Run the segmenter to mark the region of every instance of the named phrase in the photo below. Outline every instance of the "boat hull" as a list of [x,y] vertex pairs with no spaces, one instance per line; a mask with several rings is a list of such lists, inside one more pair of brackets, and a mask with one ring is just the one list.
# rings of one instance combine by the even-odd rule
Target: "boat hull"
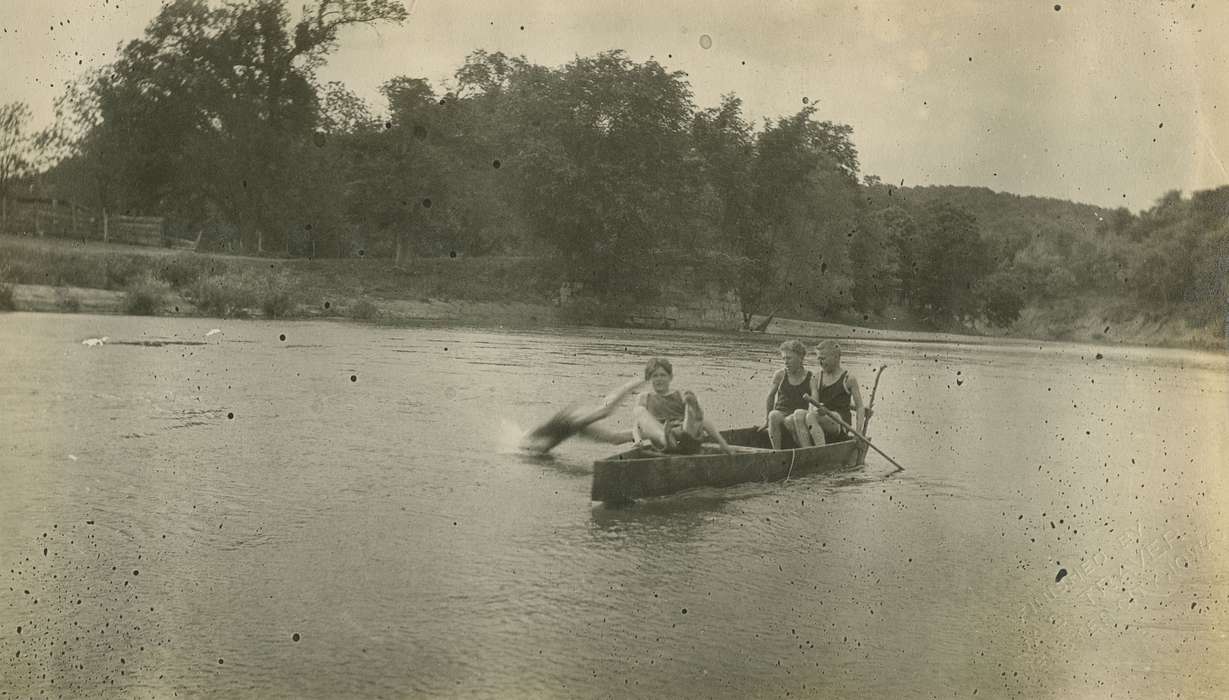
[[664,455],[652,449],[640,447],[595,462],[591,494],[592,500],[607,503],[624,503],[640,498],[667,495],[698,487],[724,487],[751,482],[770,482],[804,474],[848,468],[862,463],[866,449],[858,440],[851,440],[814,447],[777,450],[766,449],[768,435],[757,427],[722,431],[729,445],[746,448],[731,456],[710,445],[705,445],[703,453],[692,455]]

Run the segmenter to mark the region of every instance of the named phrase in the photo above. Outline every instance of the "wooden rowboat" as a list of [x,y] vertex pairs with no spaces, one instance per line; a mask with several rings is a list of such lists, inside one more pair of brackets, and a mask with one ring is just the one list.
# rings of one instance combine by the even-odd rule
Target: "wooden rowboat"
[[698,487],[725,487],[743,483],[779,481],[787,477],[851,467],[863,463],[866,446],[856,439],[814,447],[776,450],[770,449],[766,431],[758,428],[743,428],[722,431],[722,435],[737,452],[730,456],[713,445],[705,444],[701,453],[692,455],[665,454],[653,448],[640,446],[595,462],[591,492],[591,500],[607,503],[625,503],[638,498],[666,495]]

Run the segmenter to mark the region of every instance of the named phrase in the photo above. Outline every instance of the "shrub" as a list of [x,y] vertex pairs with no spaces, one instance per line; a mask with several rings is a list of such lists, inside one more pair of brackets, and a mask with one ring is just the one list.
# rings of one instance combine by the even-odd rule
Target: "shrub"
[[291,295],[285,288],[271,287],[262,296],[261,307],[266,316],[273,318],[283,317],[289,315],[296,309],[297,305]]
[[133,256],[111,256],[106,259],[105,266],[105,277],[106,283],[105,288],[112,289],[127,289],[131,283],[143,283],[152,279],[147,270],[147,266]]
[[60,254],[50,253],[45,255],[37,256],[32,260],[35,268],[44,268],[43,279],[35,283],[42,284],[53,284],[57,286],[70,286],[92,288],[107,288],[108,284],[107,266],[104,260],[75,252]]
[[155,315],[166,303],[171,289],[165,282],[156,279],[148,273],[135,277],[128,283],[125,290],[124,307],[125,313],[133,315]]
[[369,300],[364,299],[357,302],[350,307],[348,311],[351,318],[362,320],[373,320],[377,318],[379,314],[379,310],[377,306]]
[[80,311],[81,305],[80,299],[68,289],[59,286],[55,291],[56,300],[55,302],[56,306],[60,311],[74,313]]
[[983,312],[990,323],[1001,328],[1007,327],[1018,321],[1025,304],[1025,299],[1020,290],[1023,285],[1023,281],[1011,273],[999,272],[991,275],[980,282],[977,286],[975,293],[981,303]]
[[260,285],[260,306],[265,315],[272,318],[284,317],[292,314],[297,310],[298,304],[292,290],[288,277],[284,272],[279,270],[265,278]]
[[177,289],[188,289],[209,271],[217,268],[217,262],[204,258],[200,258],[188,253],[167,256],[158,263],[157,276]]
[[593,297],[574,297],[561,306],[559,317],[564,324],[573,325],[620,326],[625,325],[627,313],[623,309],[634,308],[615,301],[598,299]]
[[16,309],[12,284],[0,283],[0,311],[11,311]]
[[222,317],[239,315],[258,304],[261,298],[260,289],[260,281],[251,274],[228,272],[220,275],[211,275],[199,278],[186,292],[186,296],[200,311]]

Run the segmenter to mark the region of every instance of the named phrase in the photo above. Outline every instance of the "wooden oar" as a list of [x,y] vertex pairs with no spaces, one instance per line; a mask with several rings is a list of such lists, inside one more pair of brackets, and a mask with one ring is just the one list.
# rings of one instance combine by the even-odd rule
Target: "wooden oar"
[[863,435],[858,432],[847,423],[808,394],[803,394],[803,398],[813,405],[826,413],[826,415],[844,428],[851,434],[860,439],[869,447],[873,449],[886,459],[900,471],[904,471],[906,469],[898,463],[871,442]]

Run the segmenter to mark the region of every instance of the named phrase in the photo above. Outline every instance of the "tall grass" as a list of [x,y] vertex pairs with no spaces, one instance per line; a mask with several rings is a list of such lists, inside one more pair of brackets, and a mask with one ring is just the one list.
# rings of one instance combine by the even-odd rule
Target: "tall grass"
[[293,292],[287,278],[281,274],[270,274],[251,269],[242,271],[227,271],[221,274],[201,276],[185,290],[185,295],[200,310],[208,314],[224,317],[249,315],[254,309],[260,309],[266,316],[275,318],[295,315],[300,304]]
[[149,272],[133,275],[125,288],[124,307],[125,313],[133,315],[156,315],[167,303],[171,292],[170,285],[163,281],[157,279]]
[[63,287],[59,287],[55,289],[56,302],[55,300],[56,308],[62,311],[72,313],[80,311],[81,305],[81,301],[79,297],[68,289]]
[[285,275],[279,273],[265,279],[259,292],[261,308],[265,315],[271,318],[279,318],[293,315],[297,311],[298,303],[290,291],[288,279]]
[[220,275],[214,275],[198,278],[186,291],[187,298],[202,312],[221,317],[245,315],[259,302],[259,279],[249,273],[227,272]]
[[374,303],[367,299],[362,299],[349,307],[348,311],[348,315],[352,318],[360,320],[375,320],[379,315],[378,307]]

